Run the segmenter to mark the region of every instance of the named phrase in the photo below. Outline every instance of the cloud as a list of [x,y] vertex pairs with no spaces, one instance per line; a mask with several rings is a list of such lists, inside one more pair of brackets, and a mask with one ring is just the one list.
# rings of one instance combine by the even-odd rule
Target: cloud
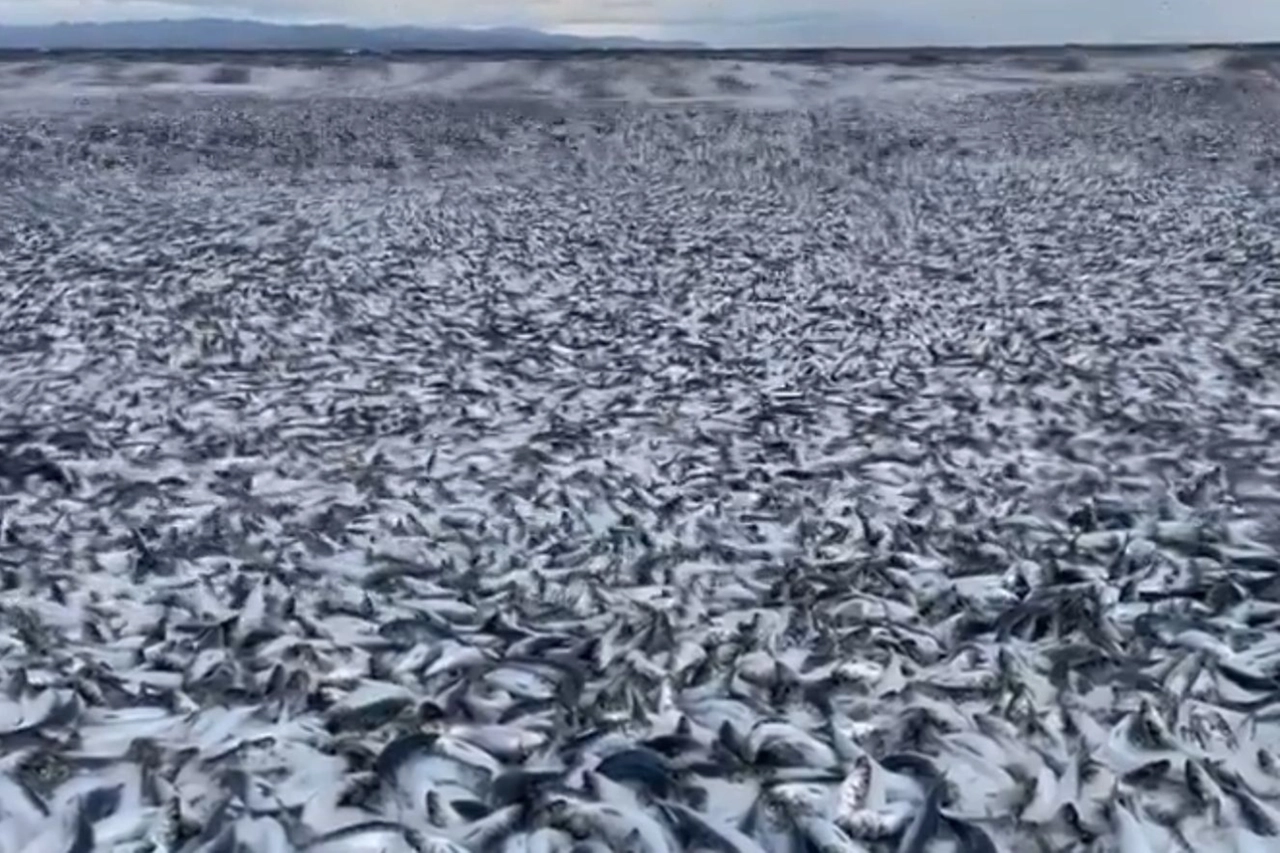
[[0,0],[0,21],[12,23],[210,15],[259,18],[278,21],[338,21],[355,24],[419,23],[428,25],[535,26],[550,29],[697,38],[719,44],[845,43],[862,44],[917,42],[979,43],[1099,41],[1280,39],[1280,3],[1273,0],[164,0]]
[[52,22],[62,20],[114,20],[164,17],[183,18],[212,16],[262,19],[283,22],[339,22],[360,25],[408,24],[476,26],[535,25],[542,22],[535,3],[512,0],[0,0],[0,22],[12,24]]

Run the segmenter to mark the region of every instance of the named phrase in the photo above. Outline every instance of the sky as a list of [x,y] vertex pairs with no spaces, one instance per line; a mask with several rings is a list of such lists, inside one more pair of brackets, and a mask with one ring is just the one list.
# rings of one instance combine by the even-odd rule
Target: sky
[[416,24],[427,26],[524,26],[585,35],[604,34],[699,40],[714,46],[960,44],[1167,41],[1219,41],[1280,40],[1280,0],[162,0],[0,0],[0,24],[48,23],[63,20],[104,20],[207,16],[249,18],[285,22],[337,22],[357,25]]

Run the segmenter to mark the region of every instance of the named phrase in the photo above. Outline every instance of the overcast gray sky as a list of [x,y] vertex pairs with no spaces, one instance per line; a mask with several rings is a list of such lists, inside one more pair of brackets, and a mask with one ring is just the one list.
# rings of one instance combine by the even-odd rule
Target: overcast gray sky
[[1090,41],[1280,40],[1280,0],[164,0],[0,0],[0,23],[43,23],[52,21],[204,16],[248,17],[285,21],[330,21],[364,25],[407,23],[427,25],[518,25],[585,34],[615,34],[698,39],[717,45],[754,44],[816,44],[986,43]]

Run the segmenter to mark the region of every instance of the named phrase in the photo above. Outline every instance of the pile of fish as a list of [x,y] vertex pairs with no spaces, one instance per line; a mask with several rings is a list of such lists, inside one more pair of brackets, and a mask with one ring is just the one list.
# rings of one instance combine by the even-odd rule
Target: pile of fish
[[1278,102],[1263,82],[1208,77],[1069,87],[891,106],[850,103],[809,111],[371,101],[133,100],[0,122],[0,852],[675,851],[1269,851],[1280,845],[1280,290],[1276,275]]

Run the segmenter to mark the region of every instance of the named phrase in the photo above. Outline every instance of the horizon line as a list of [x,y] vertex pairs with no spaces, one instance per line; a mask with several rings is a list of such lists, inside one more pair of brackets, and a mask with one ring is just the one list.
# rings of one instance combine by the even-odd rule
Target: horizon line
[[[1093,42],[943,42],[860,44],[710,43],[694,38],[661,38],[618,34],[583,35],[540,26],[504,24],[452,24],[394,23],[366,25],[329,20],[295,21],[287,22],[260,18],[205,15],[188,17],[60,20],[46,23],[0,23],[0,30],[23,30],[62,27],[117,25],[142,25],[158,23],[192,24],[206,22],[250,24],[283,29],[338,28],[371,33],[395,29],[488,32],[513,31],[564,38],[587,43],[580,47],[445,48],[433,47],[394,47],[374,49],[381,53],[472,53],[493,52],[512,53],[685,51],[707,53],[726,53],[760,51],[818,52],[823,51],[974,51],[1075,49],[1112,51],[1164,49],[1194,51],[1251,48],[1280,48],[1280,38],[1253,40],[1136,40]],[[252,52],[303,53],[332,50],[324,47],[192,47],[188,46],[108,47],[79,46],[45,47],[0,47],[0,53],[149,52]],[[629,46],[591,46],[589,42],[626,41],[637,43]]]

